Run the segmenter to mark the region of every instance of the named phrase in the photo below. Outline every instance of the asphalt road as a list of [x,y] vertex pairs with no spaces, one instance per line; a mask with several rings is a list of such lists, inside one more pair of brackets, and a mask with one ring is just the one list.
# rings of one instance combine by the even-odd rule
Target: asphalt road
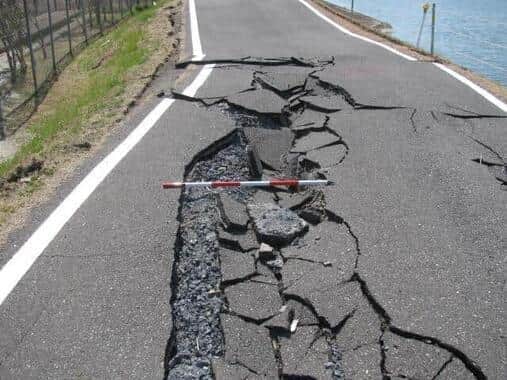
[[[309,299],[316,311],[334,326],[344,318],[333,306],[341,308],[342,299],[356,299],[354,322],[332,339],[344,348],[342,369],[349,378],[407,377],[414,378],[506,378],[505,305],[505,261],[506,187],[496,177],[506,176],[497,170],[507,154],[507,115],[466,86],[428,62],[411,62],[382,48],[347,35],[324,22],[298,1],[196,0],[200,34],[206,60],[236,60],[242,57],[324,59],[334,56],[334,64],[323,65],[312,75],[349,98],[340,111],[327,114],[329,130],[346,143],[348,152],[342,163],[326,168],[325,174],[338,185],[324,190],[326,208],[342,219],[343,237],[338,237],[325,222],[319,234],[320,249],[355,246],[337,265],[344,271],[332,275],[347,280],[353,272],[360,280],[343,289],[334,279],[309,274],[309,267],[284,269],[284,278],[298,278],[286,291]],[[179,99],[90,196],[56,236],[0,308],[0,378],[160,378],[164,377],[166,348],[171,331],[171,274],[178,221],[179,193],[161,191],[160,184],[164,179],[181,179],[186,166],[197,153],[234,129],[234,124],[224,113]],[[249,97],[231,96],[251,87],[256,70],[276,76],[307,77],[313,69],[301,67],[230,64],[215,68],[196,96],[203,97],[226,97],[246,109],[270,113],[276,102],[272,95],[258,92]],[[0,255],[0,264],[5,264],[41,222],[99,160],[109,152],[156,105],[155,96],[137,108],[122,132],[112,137],[100,155],[85,163],[43,208],[34,211],[31,223],[10,238],[10,242]],[[246,376],[255,372],[273,376],[277,369],[264,367],[275,361],[264,332],[228,316],[221,319],[225,330],[225,359],[231,361],[230,351],[239,352],[235,360],[252,361]],[[180,92],[195,76],[199,67],[192,67],[175,86]],[[244,353],[248,358],[241,358],[241,331],[257,351]],[[170,90],[173,71],[155,82],[155,88]],[[351,342],[366,334],[379,317],[384,324],[354,347]],[[320,136],[313,132],[306,136],[305,145],[320,144]],[[316,161],[326,160],[324,151],[315,150]],[[297,354],[285,349],[282,358],[297,358]],[[256,294],[248,292],[237,299],[249,301]],[[312,334],[313,323],[299,330]],[[466,366],[480,368],[473,376]],[[496,164],[487,167],[473,159]],[[244,376],[238,371],[227,377]],[[323,356],[315,352],[315,363]],[[330,100],[324,95],[314,101]]]

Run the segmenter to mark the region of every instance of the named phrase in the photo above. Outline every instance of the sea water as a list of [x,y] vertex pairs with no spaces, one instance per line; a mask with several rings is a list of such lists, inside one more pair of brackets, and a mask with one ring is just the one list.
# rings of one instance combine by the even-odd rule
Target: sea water
[[[507,0],[441,0],[436,3],[435,53],[507,87]],[[426,2],[419,0],[354,0],[354,10],[382,21],[388,22],[392,27],[392,35],[415,46],[423,17],[422,5]],[[431,24],[431,7],[426,16],[420,43],[420,48],[430,51]],[[351,0],[326,0],[329,2],[350,9]]]

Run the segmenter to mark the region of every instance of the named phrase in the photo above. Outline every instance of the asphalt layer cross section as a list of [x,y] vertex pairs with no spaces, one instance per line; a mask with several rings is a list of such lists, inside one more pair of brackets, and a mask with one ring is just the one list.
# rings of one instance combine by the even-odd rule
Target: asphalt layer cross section
[[[188,65],[190,50],[176,71],[170,70],[155,81],[154,87],[177,100],[112,171],[68,221],[0,307],[0,378],[168,378],[234,379],[238,378],[323,379],[505,379],[505,261],[507,114],[462,83],[430,63],[410,61],[383,48],[340,32],[310,11],[300,0],[198,0],[188,3],[196,9],[204,60]],[[334,180],[337,186],[315,189],[160,190],[163,180],[253,179],[285,176]],[[123,132],[112,137],[100,155],[86,163],[46,206],[34,212],[32,223],[11,237],[10,245],[0,256],[2,266],[77,183],[155,107],[156,99],[150,99],[138,108]],[[214,64],[210,75],[195,94],[183,91],[205,64]],[[171,79],[175,74],[182,74],[175,86]]]

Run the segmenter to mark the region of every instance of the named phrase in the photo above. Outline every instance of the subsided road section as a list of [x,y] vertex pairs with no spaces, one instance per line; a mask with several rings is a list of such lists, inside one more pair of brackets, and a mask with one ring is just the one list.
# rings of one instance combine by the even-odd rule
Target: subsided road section
[[[504,303],[505,200],[506,114],[430,63],[410,62],[386,50],[340,33],[296,1],[196,1],[203,50],[208,61],[221,61],[194,97],[178,100],[108,176],[59,233],[0,308],[0,373],[2,378],[120,377],[157,378],[178,374],[178,369],[204,371],[204,376],[220,373],[243,377],[299,375],[362,378],[487,378],[505,378]],[[225,266],[233,251],[246,255],[240,263],[247,263],[259,242],[246,239],[249,232],[210,232],[207,225],[188,231],[185,198],[159,190],[161,181],[170,178],[244,175],[240,168],[234,174],[215,157],[244,169],[234,151],[246,144],[261,147],[263,175],[316,175],[335,180],[338,185],[298,201],[284,192],[250,194],[254,202],[290,208],[309,225],[297,244],[279,243],[273,263],[252,258],[253,272],[234,277],[239,265]],[[190,283],[189,288],[207,295],[181,291],[173,280],[187,273],[178,269],[195,236],[208,239],[211,257],[210,268],[221,269],[222,282],[212,276],[209,289]],[[205,314],[208,319],[219,317],[221,325],[211,323],[212,334],[198,321],[189,325],[171,305],[188,302],[195,294],[199,302],[215,296],[226,308]],[[312,360],[300,368],[298,347],[305,347]],[[273,305],[286,305],[290,315],[274,319]],[[189,193],[207,210],[217,200]],[[294,334],[287,332],[287,319],[293,322],[296,314],[301,324]],[[189,331],[210,340],[187,340]],[[20,234],[12,244],[21,244],[29,231]],[[248,194],[235,197],[238,202],[250,203]],[[310,65],[290,64],[290,56]],[[195,281],[207,281],[198,271]],[[223,136],[235,136],[224,145]],[[256,134],[272,137],[251,139]],[[283,156],[282,145],[291,152]]]

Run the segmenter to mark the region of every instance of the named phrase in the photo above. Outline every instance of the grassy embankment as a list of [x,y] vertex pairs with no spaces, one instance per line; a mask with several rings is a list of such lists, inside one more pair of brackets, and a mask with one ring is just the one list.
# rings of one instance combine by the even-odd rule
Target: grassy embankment
[[[122,112],[135,95],[140,91],[157,66],[171,51],[172,47],[168,40],[167,33],[171,28],[166,15],[161,15],[161,8],[175,0],[162,0],[150,8],[135,10],[133,15],[123,21],[113,30],[96,40],[80,53],[76,58],[63,72],[36,113],[27,124],[24,140],[14,156],[0,163],[0,192],[0,225],[24,203],[20,198],[29,196],[42,186],[44,177],[52,176],[67,160],[68,156],[76,153],[76,144],[89,148],[89,142],[96,142],[104,131],[122,116]],[[29,164],[33,159],[44,161],[43,169],[18,183],[9,183],[5,181],[21,166]],[[162,30],[153,23],[168,25]]]

